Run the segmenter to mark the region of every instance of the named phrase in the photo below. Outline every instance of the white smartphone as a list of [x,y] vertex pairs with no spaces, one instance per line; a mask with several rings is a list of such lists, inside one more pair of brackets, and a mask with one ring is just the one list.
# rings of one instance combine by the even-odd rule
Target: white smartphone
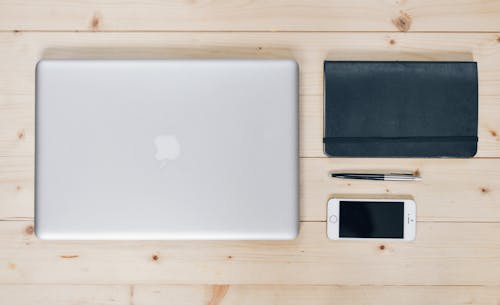
[[379,239],[414,240],[416,233],[416,205],[413,200],[405,199],[361,199],[333,198],[328,201],[327,222],[327,234],[329,239],[338,240]]

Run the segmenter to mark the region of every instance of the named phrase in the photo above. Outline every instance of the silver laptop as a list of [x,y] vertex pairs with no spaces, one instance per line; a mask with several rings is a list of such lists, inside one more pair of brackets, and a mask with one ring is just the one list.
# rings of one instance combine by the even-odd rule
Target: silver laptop
[[42,239],[100,239],[153,240],[168,239],[283,240],[295,238],[299,229],[298,140],[298,66],[292,60],[41,60],[36,67],[36,202],[35,223],[37,236]]

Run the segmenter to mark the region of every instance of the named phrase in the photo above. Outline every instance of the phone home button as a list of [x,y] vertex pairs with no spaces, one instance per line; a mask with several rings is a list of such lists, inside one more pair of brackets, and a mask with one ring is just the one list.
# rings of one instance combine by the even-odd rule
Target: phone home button
[[329,222],[332,223],[336,223],[338,219],[336,215],[331,215],[329,218]]

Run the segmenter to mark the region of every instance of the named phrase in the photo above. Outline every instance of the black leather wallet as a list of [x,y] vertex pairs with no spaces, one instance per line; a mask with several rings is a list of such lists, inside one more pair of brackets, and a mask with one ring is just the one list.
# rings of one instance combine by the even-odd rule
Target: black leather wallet
[[473,62],[380,62],[326,61],[324,65],[325,108],[324,127],[324,147],[326,155],[341,157],[473,157],[477,152],[478,97],[477,63]]

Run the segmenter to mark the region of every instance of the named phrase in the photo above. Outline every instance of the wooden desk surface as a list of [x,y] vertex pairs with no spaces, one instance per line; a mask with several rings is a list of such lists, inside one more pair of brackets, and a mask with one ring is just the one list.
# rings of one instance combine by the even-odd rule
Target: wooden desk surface
[[[303,0],[168,1],[0,0],[0,304],[223,304],[500,304],[500,0],[359,0]],[[40,58],[71,58],[75,57],[150,58],[187,57],[221,57],[294,58],[300,63],[301,173],[301,234],[295,242],[40,242],[33,234],[34,110],[34,67]],[[324,60],[476,60],[479,68],[479,147],[477,157],[470,159],[328,159],[322,154],[322,65]],[[415,196],[418,212],[417,239],[414,243],[394,242],[331,242],[326,237],[325,209],[327,198],[333,194],[402,194]],[[424,179],[421,183],[342,181],[327,178],[326,173],[333,169],[395,169],[419,171]]]

